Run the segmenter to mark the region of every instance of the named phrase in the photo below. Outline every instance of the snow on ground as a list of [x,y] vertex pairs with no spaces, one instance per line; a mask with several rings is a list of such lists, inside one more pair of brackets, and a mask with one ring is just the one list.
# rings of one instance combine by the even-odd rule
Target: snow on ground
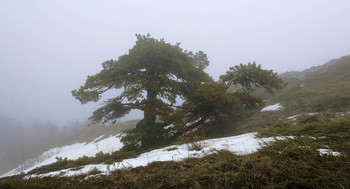
[[327,155],[340,156],[340,152],[335,152],[330,149],[318,149],[318,150],[321,156],[322,155]]
[[104,153],[110,153],[119,150],[123,145],[120,140],[121,136],[120,135],[116,136],[111,136],[107,138],[100,140],[103,136],[103,135],[93,141],[89,143],[77,143],[61,147],[57,147],[49,150],[45,152],[38,157],[34,159],[29,160],[22,165],[21,164],[22,170],[17,168],[5,174],[0,176],[1,177],[10,176],[18,174],[21,172],[27,172],[37,167],[50,164],[56,162],[56,157],[60,157],[74,160],[84,156],[93,157],[98,153],[102,151]]
[[[219,150],[227,150],[238,155],[245,155],[255,152],[263,146],[276,139],[281,140],[288,138],[293,138],[293,136],[262,138],[255,138],[256,133],[248,133],[240,135],[222,138],[205,140],[187,144],[178,145],[174,145],[144,153],[135,158],[126,159],[121,162],[117,162],[111,165],[103,164],[93,164],[84,166],[79,169],[75,168],[62,170],[38,175],[29,175],[24,178],[51,176],[71,176],[89,173],[91,170],[99,170],[101,175],[108,175],[112,171],[119,169],[132,168],[132,167],[145,166],[150,163],[156,161],[180,161],[189,158],[200,158],[213,153]],[[36,167],[56,162],[56,157],[60,157],[70,159],[76,159],[85,155],[88,156],[92,156],[101,151],[105,153],[119,150],[122,146],[120,139],[121,136],[109,136],[111,137],[98,141],[100,137],[89,143],[79,143],[59,148],[55,148],[48,151],[43,154],[46,158],[41,161],[34,164],[23,172],[28,172]],[[329,149],[319,149],[320,155],[331,155],[338,156],[340,152],[334,152]],[[17,174],[19,173],[14,170],[0,177],[2,177]],[[198,151],[192,149],[194,144],[202,149]]]
[[320,114],[317,112],[308,112],[310,113],[299,114],[288,117],[286,119],[292,120],[296,120],[297,118],[298,117],[302,115],[306,115],[310,116]]
[[268,111],[276,111],[282,109],[283,107],[280,103],[276,103],[276,104],[265,107],[262,109],[261,108],[261,112]]
[[146,153],[141,154],[139,157],[135,158],[126,159],[121,162],[117,162],[111,165],[102,164],[88,165],[79,170],[74,169],[67,169],[40,175],[33,175],[27,176],[27,178],[32,177],[54,176],[58,175],[63,176],[70,176],[88,173],[90,171],[96,169],[101,171],[101,174],[109,174],[109,172],[118,169],[128,168],[140,166],[145,166],[149,163],[156,161],[180,161],[186,158],[194,157],[199,158],[214,153],[218,150],[227,150],[232,152],[238,155],[243,155],[252,153],[257,151],[262,146],[267,142],[274,141],[273,137],[260,139],[255,138],[255,133],[248,133],[246,134],[222,138],[206,140],[196,142],[196,144],[203,148],[199,151],[191,150],[193,144],[174,145],[159,149],[154,150]]

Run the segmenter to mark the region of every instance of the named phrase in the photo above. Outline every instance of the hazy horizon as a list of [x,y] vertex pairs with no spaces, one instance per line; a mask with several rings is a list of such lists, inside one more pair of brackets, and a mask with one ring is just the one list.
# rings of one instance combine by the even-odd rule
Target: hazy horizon
[[[179,41],[183,49],[194,51],[203,50],[208,56],[210,64],[206,70],[215,80],[230,67],[242,63],[255,62],[265,69],[272,69],[279,73],[290,71],[301,71],[310,67],[323,64],[330,60],[350,54],[350,1],[345,0],[329,1],[324,0],[300,1],[257,1],[211,1],[207,0],[183,1],[154,1],[93,1],[89,0],[81,1],[55,0],[54,1],[4,1],[0,9],[0,119],[12,119],[25,122],[30,121],[48,122],[60,126],[76,120],[82,121],[87,119],[102,102],[83,105],[72,97],[71,91],[83,85],[88,75],[97,74],[101,69],[101,63],[110,59],[116,59],[127,52],[134,44],[136,40],[135,34],[150,34],[156,39],[164,38],[166,42],[174,44]],[[134,114],[125,119],[139,118],[139,114]]]

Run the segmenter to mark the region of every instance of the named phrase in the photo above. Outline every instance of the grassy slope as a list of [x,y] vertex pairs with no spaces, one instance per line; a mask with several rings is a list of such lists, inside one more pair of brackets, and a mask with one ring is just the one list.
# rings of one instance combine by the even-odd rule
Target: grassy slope
[[331,65],[326,64],[322,65],[327,68],[322,69],[322,66],[314,70],[315,71],[307,70],[301,73],[304,79],[300,79],[293,77],[285,77],[285,79],[289,84],[285,89],[268,98],[267,102],[272,104],[279,102],[290,111],[303,112],[307,111],[309,112],[332,111],[340,112],[341,111],[345,111],[350,109],[350,56],[345,56],[337,60],[333,60]]
[[288,84],[283,90],[277,91],[273,95],[269,95],[261,90],[256,91],[256,95],[266,100],[266,104],[269,105],[277,103],[281,103],[284,109],[278,111],[258,113],[241,125],[240,130],[246,132],[273,124],[284,118],[298,114],[301,114],[309,112],[326,112],[330,113],[350,111],[350,56],[345,56],[329,62],[321,66],[311,68],[302,72],[288,72],[280,75]]
[[[293,139],[277,141],[253,154],[245,156],[237,156],[226,151],[220,151],[216,154],[199,159],[188,159],[182,162],[155,162],[144,167],[140,167],[127,170],[118,170],[107,176],[100,176],[88,177],[84,175],[73,177],[57,177],[35,178],[23,180],[18,177],[0,179],[0,188],[144,188],[148,187],[153,188],[275,188],[350,188],[350,117],[340,117],[308,116],[295,121],[283,121],[276,125],[266,128],[260,132],[260,136],[272,136],[283,135],[291,133],[297,137]],[[320,155],[317,149],[328,148],[340,152],[341,156]],[[98,171],[90,171],[92,175],[98,174]]]

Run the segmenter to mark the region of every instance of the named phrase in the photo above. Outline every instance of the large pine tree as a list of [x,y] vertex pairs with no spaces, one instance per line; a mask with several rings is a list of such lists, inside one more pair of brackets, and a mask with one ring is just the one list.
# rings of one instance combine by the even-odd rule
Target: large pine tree
[[[270,92],[274,89],[281,89],[286,84],[271,70],[265,70],[254,63],[246,65],[241,64],[231,68],[226,74],[221,76],[219,82],[215,82],[204,70],[209,64],[206,54],[200,51],[195,53],[182,50],[179,44],[174,45],[167,43],[162,39],[158,40],[153,38],[149,35],[137,35],[136,43],[129,53],[121,56],[116,60],[110,60],[102,63],[103,69],[95,75],[88,77],[84,85],[77,90],[72,91],[73,96],[83,104],[91,101],[95,102],[99,100],[104,92],[113,89],[123,89],[123,92],[114,98],[107,100],[102,107],[96,110],[90,118],[93,123],[100,123],[113,122],[127,114],[133,109],[138,109],[144,112],[144,117],[133,131],[123,138],[124,148],[146,148],[166,143],[191,130],[203,128],[207,128],[210,132],[225,131],[225,127],[240,119],[249,110],[255,109],[263,104],[262,100],[251,95],[252,86],[263,88]],[[229,92],[228,88],[233,85],[242,89]],[[180,96],[184,102],[176,107],[176,101]],[[171,124],[175,127],[165,127]]]
[[159,40],[153,38],[149,35],[136,35],[137,39],[136,43],[132,49],[130,49],[128,54],[120,56],[118,60],[110,60],[102,63],[103,69],[95,75],[88,77],[84,85],[77,90],[72,90],[72,95],[83,104],[91,101],[95,102],[99,100],[102,94],[107,91],[113,89],[123,89],[123,92],[116,97],[106,101],[102,107],[96,110],[90,118],[93,123],[103,122],[101,123],[112,122],[127,114],[133,109],[138,109],[144,111],[144,119],[138,124],[138,128],[153,127],[157,125],[161,128],[161,125],[156,123],[156,118],[159,117],[164,120],[163,125],[170,124],[169,121],[175,110],[176,101],[178,97],[184,97],[193,92],[201,83],[211,78],[203,71],[209,63],[206,54],[200,51],[196,53],[189,52],[181,49],[179,43],[173,45],[165,42],[163,39]]

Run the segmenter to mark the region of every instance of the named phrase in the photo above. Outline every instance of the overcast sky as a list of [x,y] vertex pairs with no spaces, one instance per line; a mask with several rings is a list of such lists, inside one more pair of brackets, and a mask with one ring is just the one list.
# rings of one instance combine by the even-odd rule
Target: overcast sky
[[100,103],[81,104],[71,96],[71,90],[79,88],[85,81],[87,76],[101,71],[101,63],[106,60],[115,59],[124,54],[133,46],[136,40],[135,34],[150,34],[156,38],[162,38],[171,43],[181,42],[183,49],[194,51],[203,50],[208,56],[210,64],[206,71],[216,79],[234,65],[255,61],[266,69],[272,69],[279,73],[295,70],[303,70],[311,66],[320,65],[332,59],[350,54],[350,0],[292,0],[288,1],[272,0],[241,1],[207,0],[160,0],[156,1],[78,0],[12,0],[10,1],[1,1],[0,12],[0,117],[9,117],[23,121],[34,120],[50,121],[58,125],[63,125],[70,121],[87,119]]

